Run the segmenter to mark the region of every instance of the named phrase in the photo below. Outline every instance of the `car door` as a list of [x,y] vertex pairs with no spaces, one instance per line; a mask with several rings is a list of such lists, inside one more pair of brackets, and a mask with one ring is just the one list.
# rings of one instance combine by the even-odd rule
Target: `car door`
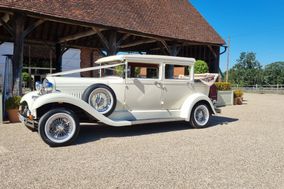
[[[193,86],[191,80],[190,74],[189,67],[185,66],[176,66],[176,64],[173,68],[172,72],[174,72],[169,76],[165,75],[165,76],[162,83],[163,85],[162,98],[163,104],[162,108],[168,110],[179,110],[188,96],[194,91]],[[169,66],[165,65],[164,69],[165,69],[164,73],[168,73]]]
[[[161,102],[162,86],[159,69],[160,69],[159,64],[155,65],[155,67],[150,67],[154,65],[148,65],[148,66],[144,64],[143,67],[138,64],[136,64],[135,68],[140,68],[139,73],[137,74],[129,74],[128,78],[126,80],[126,87],[125,96],[126,108],[131,111],[134,110],[160,110],[161,108]],[[132,65],[132,68],[129,70],[134,70]],[[152,74],[150,73],[153,72]]]

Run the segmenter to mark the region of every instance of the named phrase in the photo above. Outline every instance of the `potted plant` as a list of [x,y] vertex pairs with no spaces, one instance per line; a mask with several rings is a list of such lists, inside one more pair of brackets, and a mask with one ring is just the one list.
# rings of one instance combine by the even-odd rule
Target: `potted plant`
[[241,105],[243,100],[243,91],[239,89],[237,90],[235,90],[234,93],[234,105]]
[[215,104],[218,106],[220,106],[233,105],[234,101],[233,102],[234,98],[233,91],[231,89],[231,83],[227,82],[216,82],[215,84],[218,91],[217,103]]
[[6,101],[6,105],[5,103],[7,111],[9,120],[12,123],[19,122],[18,113],[18,111],[20,104],[21,97],[19,96],[11,96],[13,97],[9,97]]

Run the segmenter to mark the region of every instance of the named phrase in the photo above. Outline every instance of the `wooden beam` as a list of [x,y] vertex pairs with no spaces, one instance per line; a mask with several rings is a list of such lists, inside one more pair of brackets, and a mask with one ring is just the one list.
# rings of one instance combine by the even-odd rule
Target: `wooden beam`
[[65,47],[67,48],[63,48],[62,51],[62,55],[70,49],[71,48]]
[[168,53],[169,54],[171,54],[171,52],[170,48],[167,44],[165,40],[160,40],[160,41]]
[[[58,43],[62,43],[75,40],[85,37],[97,34],[97,30],[92,29],[87,31],[86,31],[75,34],[74,34],[60,38],[58,41]],[[105,29],[101,29],[98,31],[102,31]]]
[[208,45],[207,45],[214,57],[217,58],[218,56],[214,50],[213,50],[212,46]]
[[153,43],[157,41],[156,40],[150,39],[146,40],[148,39],[144,40],[141,40],[127,44],[121,45],[120,44],[119,48],[126,48],[140,45],[149,43]]
[[45,20],[41,19],[32,24],[27,28],[25,30],[23,33],[24,38],[25,37],[29,34],[31,33],[29,32],[32,32],[36,27],[45,22]]
[[3,24],[3,26],[10,34],[10,35],[14,36],[15,34],[15,33],[12,27],[6,23],[8,22],[10,18],[9,14],[5,14],[2,18],[0,16],[0,26],[2,26]]
[[165,39],[160,37],[155,37],[147,35],[145,35],[137,33],[125,31],[120,31],[118,32],[129,34],[134,36],[145,37],[143,38],[154,39],[158,41],[163,40]]
[[105,48],[109,50],[110,48],[110,46],[107,40],[101,32],[100,29],[96,28],[93,28],[97,33],[100,39],[100,40]]
[[126,33],[128,34],[124,34],[117,43],[117,46],[120,46],[124,40],[125,40],[132,35],[130,34]]
[[[6,23],[10,20],[10,16],[7,12],[2,18],[2,20]],[[0,23],[0,26],[2,26],[2,23]]]
[[[165,56],[167,53],[164,47],[161,43],[160,40],[158,43],[157,41],[157,45],[158,47],[154,50],[160,50]],[[150,49],[150,51],[152,50],[154,49]]]

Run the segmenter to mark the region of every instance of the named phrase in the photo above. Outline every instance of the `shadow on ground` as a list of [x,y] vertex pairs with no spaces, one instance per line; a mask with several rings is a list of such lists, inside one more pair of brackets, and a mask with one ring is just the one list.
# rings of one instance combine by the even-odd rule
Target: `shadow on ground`
[[[90,142],[98,140],[102,138],[113,137],[124,137],[144,135],[167,132],[176,131],[186,130],[191,128],[188,122],[184,122],[180,121],[182,122],[169,122],[150,124],[136,125],[124,127],[99,126],[95,125],[85,125],[81,126],[80,132],[77,141],[76,139],[76,144],[81,144]],[[206,128],[213,127],[223,125],[225,125],[229,123],[237,121],[239,119],[217,116],[212,116],[212,118],[208,127]]]

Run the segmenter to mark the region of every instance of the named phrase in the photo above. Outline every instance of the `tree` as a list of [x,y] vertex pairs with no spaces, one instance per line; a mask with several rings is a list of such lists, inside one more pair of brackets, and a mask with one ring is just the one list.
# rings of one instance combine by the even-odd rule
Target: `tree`
[[230,78],[229,79],[233,84],[237,84],[242,86],[249,85],[262,84],[263,78],[263,73],[262,68],[260,64],[256,59],[256,54],[252,52],[242,52],[239,59],[237,60],[237,64],[234,65],[232,69],[230,69],[229,74]]
[[266,66],[265,65],[264,74],[264,83],[267,84],[273,85],[280,84],[284,84],[284,62],[274,62],[276,63],[272,63]]
[[197,60],[195,63],[194,68],[194,73],[197,74],[208,73],[209,69],[207,64],[206,62],[201,60]]

